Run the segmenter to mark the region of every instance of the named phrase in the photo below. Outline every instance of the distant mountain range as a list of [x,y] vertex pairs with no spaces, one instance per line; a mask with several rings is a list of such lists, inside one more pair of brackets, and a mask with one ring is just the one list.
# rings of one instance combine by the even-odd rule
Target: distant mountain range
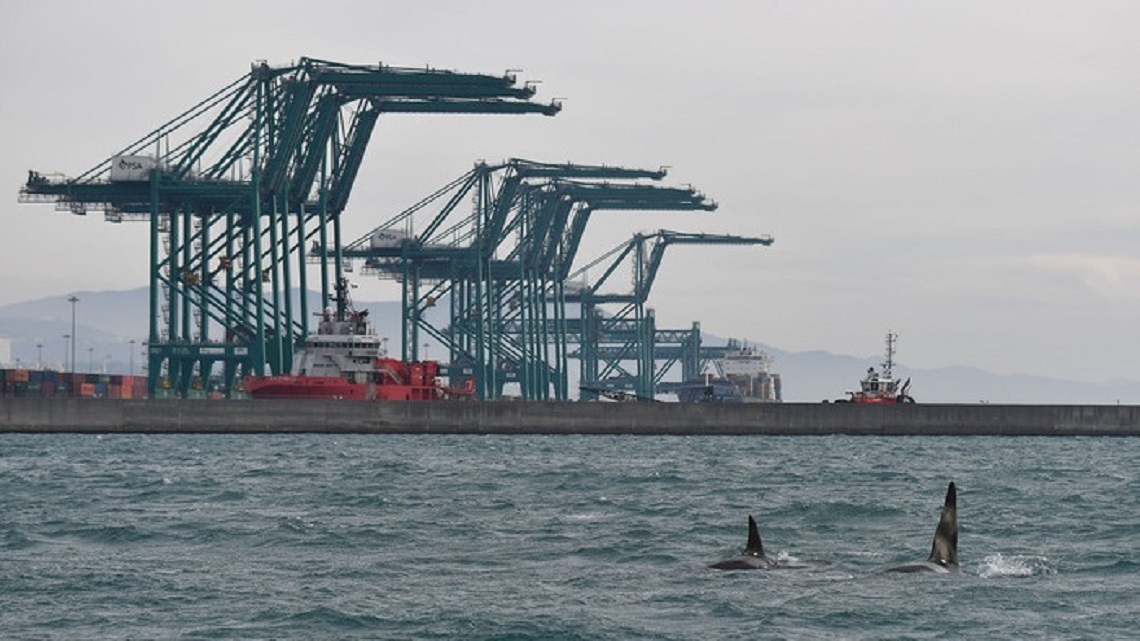
[[[1019,374],[1001,375],[965,366],[920,369],[907,367],[904,360],[895,366],[896,376],[912,379],[911,394],[920,402],[1060,403],[1127,404],[1140,403],[1140,380],[1120,380],[1092,383]],[[77,292],[75,358],[78,370],[117,373],[142,373],[148,329],[149,296],[146,287],[122,291]],[[7,366],[61,368],[66,358],[70,358],[68,341],[63,336],[71,333],[71,305],[63,295],[0,306],[0,339],[10,340],[12,360]],[[813,402],[846,398],[845,392],[857,388],[858,381],[868,367],[880,365],[882,356],[856,357],[819,351],[791,352],[761,343],[774,360],[773,370],[782,376],[785,400]],[[399,354],[400,303],[392,301],[356,302],[356,308],[367,308],[379,335],[391,337],[391,352]],[[706,345],[724,345],[726,338],[706,335]],[[439,346],[428,347],[428,357],[442,356]],[[310,308],[319,310],[319,297],[310,293]]]

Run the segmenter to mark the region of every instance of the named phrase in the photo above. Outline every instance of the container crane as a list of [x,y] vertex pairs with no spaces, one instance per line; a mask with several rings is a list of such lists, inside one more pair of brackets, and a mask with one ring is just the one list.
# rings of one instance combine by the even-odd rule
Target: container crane
[[313,241],[319,246],[322,306],[329,304],[329,284],[342,278],[341,220],[379,115],[391,113],[479,114],[558,114],[562,105],[533,103],[534,85],[518,85],[515,75],[489,75],[374,65],[354,65],[303,57],[298,63],[279,68],[256,62],[248,73],[73,179],[52,180],[32,170],[20,194],[20,202],[54,202],[59,209],[82,214],[102,208],[108,221],[143,220],[150,223],[150,267],[149,387],[152,395],[162,395],[161,387],[186,397],[197,382],[207,382],[216,363],[222,362],[227,395],[240,374],[280,373],[289,367],[293,345],[305,338],[309,315],[304,295],[295,307],[291,290],[307,291],[305,246]]
[[[565,301],[580,303],[580,384],[587,388],[584,398],[597,398],[589,389],[613,387],[611,379],[619,381],[621,386],[632,386],[631,391],[638,397],[651,399],[663,370],[655,369],[655,339],[657,332],[654,313],[645,307],[667,247],[674,245],[751,245],[770,246],[775,240],[770,236],[752,237],[681,232],[662,230],[649,234],[636,234],[627,242],[620,244],[568,276],[569,283],[583,278],[591,269],[605,265],[599,278],[566,294]],[[632,274],[632,290],[615,291],[608,289],[619,272]],[[620,305],[615,314],[604,316],[598,307],[605,304]],[[635,365],[632,371],[622,363],[632,361]],[[686,343],[692,339],[682,338]]]
[[[404,335],[405,358],[413,358],[421,329],[446,346],[450,354],[452,383],[473,377],[479,398],[497,397],[505,382],[519,382],[524,398],[567,398],[565,313],[558,297],[560,280],[573,256],[590,213],[597,210],[678,209],[713,210],[716,206],[694,190],[662,187],[637,181],[660,181],[666,171],[598,165],[558,164],[512,159],[500,165],[480,165],[345,247],[344,257],[363,260],[366,269],[403,283]],[[448,328],[433,327],[422,312],[445,299],[452,314]],[[469,200],[475,204],[471,213],[458,212],[459,205]]]

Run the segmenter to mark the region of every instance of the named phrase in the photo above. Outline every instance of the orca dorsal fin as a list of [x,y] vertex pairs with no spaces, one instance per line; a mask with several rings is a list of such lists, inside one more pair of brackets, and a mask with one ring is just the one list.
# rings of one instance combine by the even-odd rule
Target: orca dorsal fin
[[749,530],[748,541],[745,553],[746,555],[758,557],[764,557],[764,551],[757,525],[753,517],[750,514],[748,518],[749,524]]
[[931,553],[928,558],[928,562],[947,567],[956,567],[958,563],[957,541],[958,537],[958,522],[956,514],[956,487],[954,482],[950,482],[947,491],[939,522],[934,537]]

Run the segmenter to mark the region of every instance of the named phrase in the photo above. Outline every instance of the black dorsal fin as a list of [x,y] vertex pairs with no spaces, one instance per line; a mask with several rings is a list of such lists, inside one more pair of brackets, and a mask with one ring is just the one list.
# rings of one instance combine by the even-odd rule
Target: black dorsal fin
[[750,514],[748,518],[749,524],[749,532],[748,541],[745,553],[750,556],[763,557],[764,552],[758,528],[753,517]]
[[958,523],[956,513],[956,487],[954,482],[950,482],[947,491],[940,519],[935,533],[931,553],[928,562],[943,566],[958,566],[957,540],[958,536]]

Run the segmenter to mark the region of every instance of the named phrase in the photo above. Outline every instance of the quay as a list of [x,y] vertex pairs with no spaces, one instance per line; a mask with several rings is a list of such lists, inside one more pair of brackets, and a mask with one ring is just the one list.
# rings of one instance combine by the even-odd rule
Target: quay
[[900,404],[896,405],[860,405],[848,403],[765,403],[745,404],[492,401],[386,402],[301,400],[92,399],[82,398],[0,398],[0,433],[215,433],[520,434],[734,435],[815,435],[1094,436],[1140,436],[1140,406],[1115,405]]

